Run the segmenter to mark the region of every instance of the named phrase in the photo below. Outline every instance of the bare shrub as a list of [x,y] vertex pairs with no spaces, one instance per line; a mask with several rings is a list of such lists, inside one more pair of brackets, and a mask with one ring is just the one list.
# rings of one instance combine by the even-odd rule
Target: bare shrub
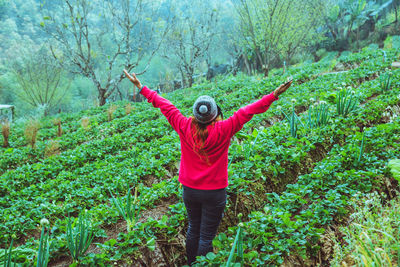
[[53,120],[53,123],[56,127],[57,125],[57,135],[59,138],[62,134],[61,120],[58,118],[57,118]]
[[89,130],[90,128],[90,118],[88,117],[84,117],[81,119],[81,123],[82,127],[86,130]]
[[40,127],[40,123],[35,119],[30,119],[27,123],[25,129],[25,136],[26,140],[31,147],[34,148],[36,148],[35,147],[37,136],[38,131]]
[[126,115],[128,115],[136,108],[130,103],[128,103],[125,107],[125,111]]
[[59,142],[54,140],[50,140],[47,144],[45,148],[44,155],[46,158],[52,156],[52,155],[56,155],[60,153],[60,147]]
[[10,129],[10,125],[8,121],[7,121],[3,123],[2,122],[2,126],[1,129],[2,127],[3,143],[3,147],[7,148],[8,146],[9,148],[9,141]]
[[113,118],[113,113],[116,111],[117,107],[116,105],[112,104],[111,104],[107,110],[108,120],[109,121],[111,121]]

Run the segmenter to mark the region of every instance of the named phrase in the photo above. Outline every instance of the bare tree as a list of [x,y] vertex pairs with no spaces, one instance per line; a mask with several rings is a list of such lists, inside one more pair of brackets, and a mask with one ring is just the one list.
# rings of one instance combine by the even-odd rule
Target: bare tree
[[294,53],[299,49],[317,40],[317,35],[316,28],[320,20],[317,13],[318,7],[313,0],[301,0],[297,1],[277,0],[240,0],[234,2],[240,22],[239,29],[241,36],[241,46],[250,54],[255,58],[255,68],[263,70],[265,76],[267,76],[271,63],[275,60],[290,60]]
[[193,76],[196,69],[207,57],[216,35],[218,34],[217,24],[218,22],[218,10],[212,7],[208,1],[192,1],[186,0],[184,1],[179,1],[181,6],[177,9],[175,18],[171,26],[171,30],[167,38],[167,46],[164,47],[163,55],[172,62],[179,69],[184,87],[191,87],[193,83]]
[[[168,16],[163,16],[158,12],[159,3],[155,1],[131,0],[116,0],[112,1],[102,0],[58,0],[58,6],[54,9],[54,3],[42,5],[42,11],[45,16],[41,25],[58,43],[52,49],[53,56],[62,64],[69,63],[73,73],[82,74],[93,82],[98,91],[98,100],[100,105],[104,105],[107,99],[117,90],[120,83],[125,77],[122,73],[123,68],[131,71],[139,66],[142,70],[134,70],[138,75],[143,74],[148,68],[153,57],[159,48],[168,29]],[[62,47],[59,51],[55,47]],[[60,60],[62,56],[66,61]]]
[[70,83],[63,80],[64,72],[63,70],[59,65],[55,63],[53,57],[48,54],[48,49],[45,47],[41,47],[38,51],[34,51],[31,55],[24,57],[21,61],[17,61],[12,64],[12,68],[20,88],[17,92],[17,94],[21,99],[34,107],[43,106],[44,108],[44,115],[46,116],[50,110],[58,105],[68,91]]

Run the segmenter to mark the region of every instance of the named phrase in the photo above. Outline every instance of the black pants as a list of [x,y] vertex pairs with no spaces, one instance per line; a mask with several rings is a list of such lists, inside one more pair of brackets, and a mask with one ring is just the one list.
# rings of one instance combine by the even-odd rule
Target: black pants
[[213,252],[212,242],[217,232],[218,227],[221,221],[226,204],[226,189],[210,190],[198,190],[183,186],[183,199],[188,213],[189,225],[186,240],[186,249],[188,265],[191,265],[195,260],[196,256],[206,255],[209,252]]

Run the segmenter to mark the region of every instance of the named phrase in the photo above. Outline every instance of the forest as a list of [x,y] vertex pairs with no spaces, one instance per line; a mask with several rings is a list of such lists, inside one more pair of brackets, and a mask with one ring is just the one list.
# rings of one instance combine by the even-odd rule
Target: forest
[[186,238],[189,225],[188,212],[182,197],[184,189],[180,180],[181,137],[158,109],[154,108],[128,79],[123,70],[136,74],[141,83],[172,102],[187,118],[195,114],[193,107],[199,96],[208,95],[215,99],[225,118],[232,116],[242,107],[264,97],[286,81],[292,81],[291,86],[266,112],[254,115],[230,140],[227,162],[229,185],[226,189],[226,206],[217,234],[212,242],[213,251],[197,257],[192,266],[400,266],[400,0],[221,0],[217,1],[205,0],[0,0],[0,266],[187,266]]

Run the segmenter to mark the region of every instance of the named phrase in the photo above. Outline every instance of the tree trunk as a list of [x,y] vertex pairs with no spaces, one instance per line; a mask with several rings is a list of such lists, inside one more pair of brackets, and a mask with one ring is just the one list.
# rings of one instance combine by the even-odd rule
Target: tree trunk
[[263,65],[263,67],[264,77],[268,77],[269,73],[269,69],[268,65]]
[[187,76],[188,80],[188,84],[187,88],[188,88],[192,87],[193,83],[193,72],[194,71],[190,70],[190,73],[187,73],[188,77]]
[[3,146],[4,148],[8,148],[9,147],[9,143],[8,138],[4,138],[3,142]]
[[[106,104],[106,90],[102,88],[100,88],[99,90],[98,88],[99,94],[98,98],[99,102],[99,106],[102,106]],[[135,94],[134,96],[134,100],[136,98]]]
[[258,48],[256,48],[256,55],[257,55],[255,63],[256,63],[256,69],[259,70],[261,69],[262,71],[264,67],[263,60],[263,59],[260,52]]
[[[187,87],[186,86],[186,82],[185,75],[183,69],[180,68],[181,78],[181,83],[183,88]],[[175,90],[175,84],[173,84],[173,90]]]
[[244,60],[245,65],[247,70],[247,72],[250,76],[251,72],[251,68],[246,55],[244,54],[242,54],[242,56]]
[[121,92],[119,87],[117,87],[117,92],[119,96],[121,101],[123,100],[123,96],[122,92]]

